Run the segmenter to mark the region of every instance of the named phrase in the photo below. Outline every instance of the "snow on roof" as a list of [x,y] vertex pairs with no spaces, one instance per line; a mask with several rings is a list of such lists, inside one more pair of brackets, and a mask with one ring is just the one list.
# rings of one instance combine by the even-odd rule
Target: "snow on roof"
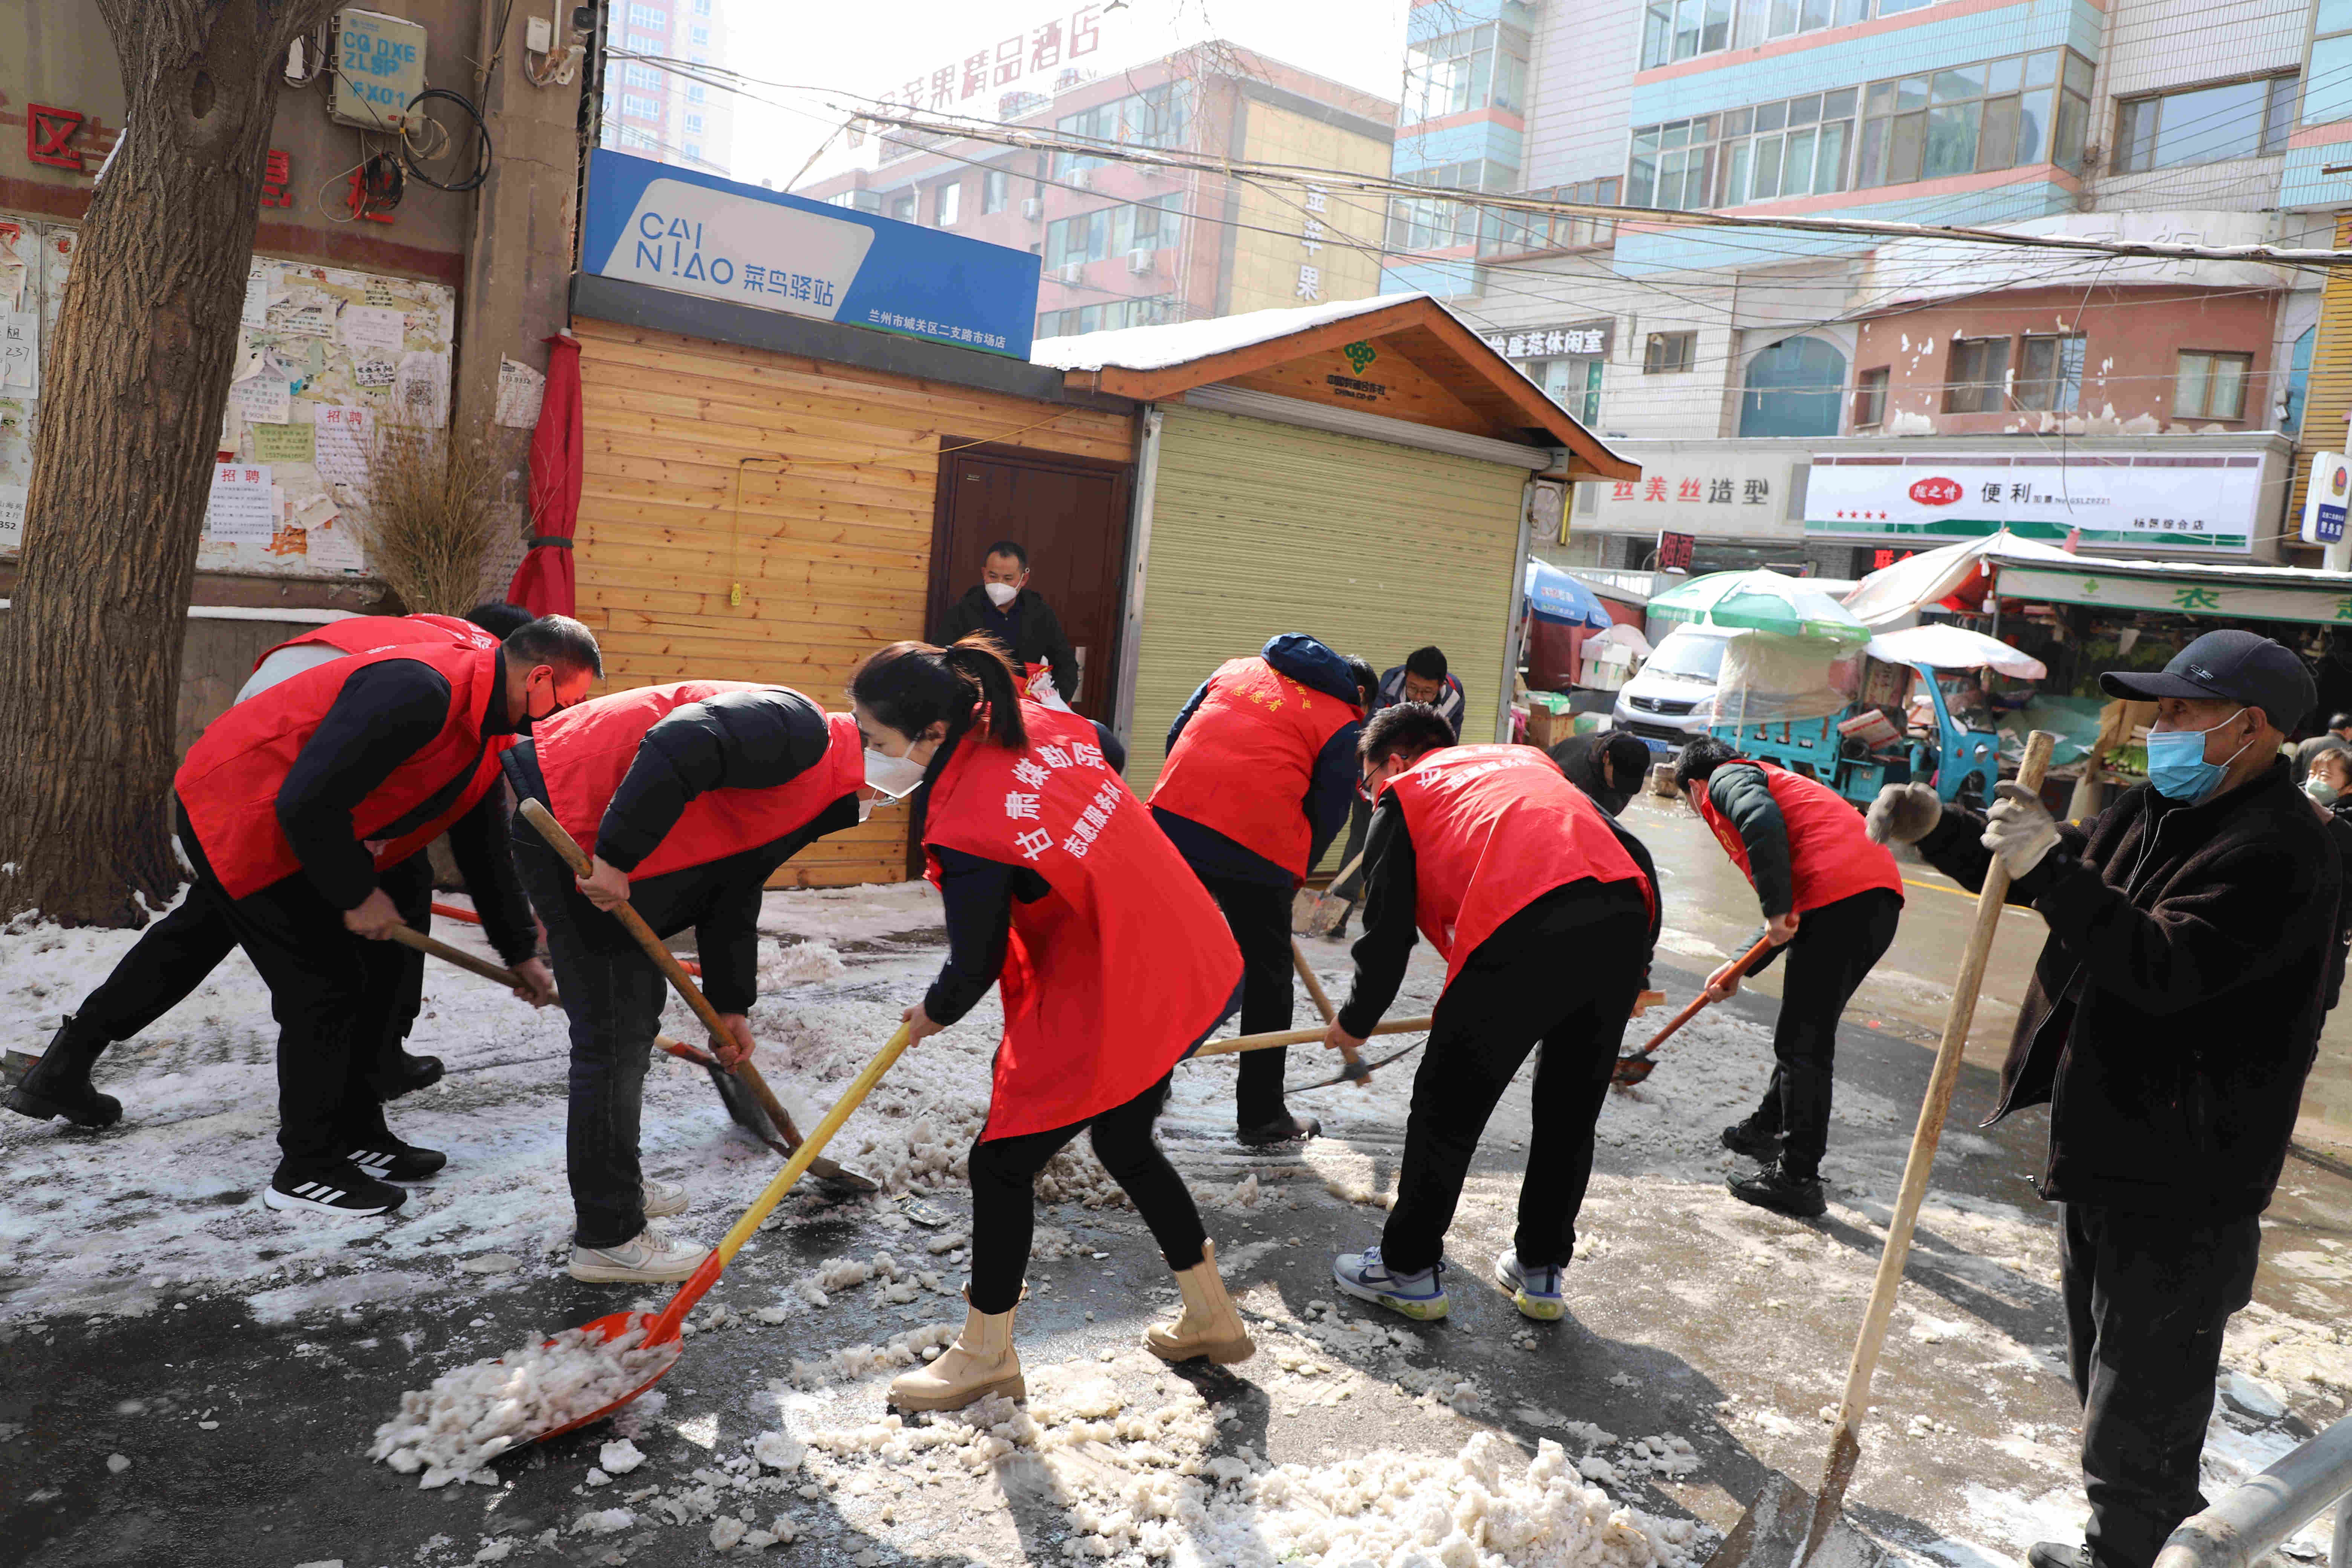
[[1031,357],[1033,363],[1066,371],[1094,371],[1105,369],[1157,370],[1189,363],[1355,316],[1429,297],[1412,291],[1288,309],[1268,310],[1215,319],[1112,330],[1034,341]]

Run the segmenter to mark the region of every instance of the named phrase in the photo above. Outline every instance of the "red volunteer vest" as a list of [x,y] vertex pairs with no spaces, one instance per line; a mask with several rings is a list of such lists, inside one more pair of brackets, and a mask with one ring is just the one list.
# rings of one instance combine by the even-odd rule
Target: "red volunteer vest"
[[490,704],[502,697],[502,667],[497,649],[416,645],[377,648],[306,671],[228,710],[195,742],[173,780],[191,826],[225,889],[233,897],[245,897],[299,869],[299,862],[277,819],[276,798],[292,764],[352,674],[379,661],[406,658],[442,672],[453,689],[450,714],[441,732],[367,795],[352,814],[354,832],[369,842],[421,808],[441,800],[434,815],[374,850],[374,862],[381,870],[415,853],[470,809],[498,775],[496,756],[513,737],[484,739],[480,731]]
[[[1903,883],[1897,864],[1888,848],[1869,839],[1864,816],[1830,787],[1772,764],[1742,759],[1741,764],[1759,767],[1783,817],[1790,839],[1794,912],[1801,914],[1869,889],[1884,888],[1902,898]],[[1704,787],[1694,796],[1698,811],[1735,864],[1753,885],[1754,876],[1739,830],[1716,806]]]
[[[534,725],[534,749],[549,797],[545,803],[567,832],[582,846],[593,847],[607,806],[628,773],[648,730],[677,709],[726,692],[774,689],[768,684],[737,681],[689,681],[626,690],[583,703]],[[707,791],[688,803],[677,824],[630,876],[642,879],[707,863],[780,840],[803,827],[840,798],[858,789],[864,781],[863,745],[851,715],[830,714],[828,750],[815,764],[780,786],[765,789],[724,788]]]
[[486,630],[458,617],[425,614],[404,616],[353,616],[311,628],[267,649],[255,662],[255,668],[281,649],[299,646],[328,646],[351,655],[397,646],[468,647],[484,649],[499,647],[500,640]]
[[1567,780],[1541,750],[1517,744],[1476,744],[1436,750],[1387,785],[1401,800],[1416,861],[1416,923],[1448,963],[1447,984],[1479,944],[1512,916],[1551,889],[1582,879],[1608,882],[1634,879],[1654,912],[1656,893],[1592,800]]
[[1020,752],[988,742],[975,726],[930,789],[924,833],[929,879],[941,881],[936,848],[946,847],[1037,870],[1052,890],[1033,903],[1015,902],[1000,988],[1004,1019],[983,1139],[1005,1138],[1066,1126],[1129,1101],[1162,1077],[1221,1016],[1241,977],[1241,957],[1220,910],[1146,810],[1103,759],[1093,725],[1082,718],[1023,702],[1029,743]]
[[1202,701],[1166,761],[1149,803],[1211,828],[1292,874],[1295,886],[1303,884],[1311,844],[1311,826],[1304,809],[1316,760],[1334,732],[1361,717],[1355,706],[1283,676],[1260,656],[1224,662],[1211,677]]

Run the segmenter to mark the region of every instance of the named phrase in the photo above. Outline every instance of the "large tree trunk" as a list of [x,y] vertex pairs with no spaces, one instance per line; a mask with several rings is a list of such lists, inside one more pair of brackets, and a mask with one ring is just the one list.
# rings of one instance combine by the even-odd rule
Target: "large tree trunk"
[[92,197],[54,344],[45,346],[42,395],[17,583],[0,637],[0,915],[35,909],[65,923],[130,924],[141,918],[134,893],[160,900],[180,880],[166,840],[173,724],[194,565],[238,333],[266,153],[289,43],[323,19],[331,0],[96,0],[115,44],[128,99],[123,139]]

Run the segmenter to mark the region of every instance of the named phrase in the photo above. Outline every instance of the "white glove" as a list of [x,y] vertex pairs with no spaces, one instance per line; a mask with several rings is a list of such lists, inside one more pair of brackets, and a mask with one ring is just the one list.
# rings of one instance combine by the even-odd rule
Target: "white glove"
[[1980,842],[2000,860],[2013,880],[2030,874],[2061,841],[2057,824],[2035,793],[2013,782],[1997,785],[1998,803],[1991,806]]
[[1885,785],[1866,811],[1866,833],[1874,842],[1912,844],[1929,834],[1939,823],[1942,806],[1936,790],[1928,784],[1916,783]]

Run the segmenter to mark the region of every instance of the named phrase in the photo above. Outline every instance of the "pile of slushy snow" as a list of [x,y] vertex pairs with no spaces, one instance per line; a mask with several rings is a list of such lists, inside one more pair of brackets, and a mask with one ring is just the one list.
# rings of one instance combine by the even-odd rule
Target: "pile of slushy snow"
[[534,1339],[500,1360],[478,1363],[444,1374],[427,1390],[403,1393],[399,1415],[378,1427],[370,1454],[404,1475],[423,1469],[422,1488],[477,1479],[494,1484],[483,1468],[499,1455],[598,1410],[665,1372],[682,1349],[677,1339],[647,1349],[643,1323],[609,1341],[591,1341],[585,1329],[569,1329],[544,1342]]

